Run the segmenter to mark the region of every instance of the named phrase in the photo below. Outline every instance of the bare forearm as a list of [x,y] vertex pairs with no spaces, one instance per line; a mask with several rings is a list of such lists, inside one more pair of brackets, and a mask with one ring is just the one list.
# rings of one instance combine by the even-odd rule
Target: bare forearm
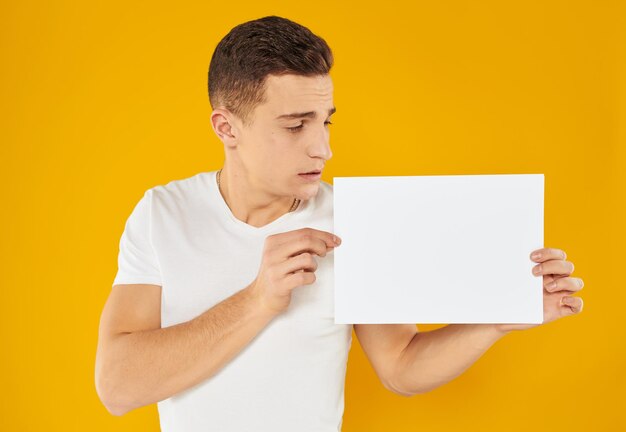
[[405,395],[410,395],[429,391],[452,380],[460,375],[476,361],[498,340],[506,334],[489,324],[454,324],[431,331],[416,333],[399,358],[396,370],[396,388]]
[[259,308],[252,294],[247,288],[226,299],[192,320],[165,328],[119,335],[110,342],[109,353],[104,364],[106,393],[109,397],[110,410],[119,415],[136,408],[160,401],[202,382],[216,373],[252,340],[272,319],[273,315],[265,313]]

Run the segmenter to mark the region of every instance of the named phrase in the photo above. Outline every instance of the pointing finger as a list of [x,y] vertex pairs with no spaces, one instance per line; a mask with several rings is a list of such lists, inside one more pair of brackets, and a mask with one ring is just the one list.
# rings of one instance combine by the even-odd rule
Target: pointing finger
[[565,251],[555,248],[543,248],[534,251],[531,253],[530,258],[532,261],[539,262],[543,262],[549,260],[565,260],[567,256]]

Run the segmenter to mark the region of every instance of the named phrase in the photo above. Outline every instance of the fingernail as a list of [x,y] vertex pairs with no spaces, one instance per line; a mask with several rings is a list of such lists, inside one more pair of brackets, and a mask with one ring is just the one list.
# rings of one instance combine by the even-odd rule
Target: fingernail
[[562,299],[562,303],[570,305],[573,304],[573,299],[570,297],[565,297],[563,298]]
[[551,281],[553,282],[548,283],[546,286],[547,289],[551,289],[556,288],[557,285],[555,281]]
[[341,240],[336,236],[334,236],[334,240],[335,244],[339,245],[341,242]]
[[539,275],[541,272],[541,265],[537,265],[539,266],[535,266],[532,271],[534,273],[532,274]]
[[533,253],[531,256],[532,259],[537,259],[541,258],[541,253],[535,252],[537,253]]

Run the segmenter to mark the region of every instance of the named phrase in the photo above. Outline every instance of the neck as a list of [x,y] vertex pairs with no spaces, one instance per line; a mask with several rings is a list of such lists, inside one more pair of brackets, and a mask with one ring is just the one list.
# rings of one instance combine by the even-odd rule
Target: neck
[[223,169],[219,173],[219,187],[221,195],[235,217],[240,220],[250,225],[257,227],[261,227],[268,224],[297,207],[299,203],[294,204],[294,197],[281,197],[273,195],[254,187],[252,182],[248,176],[233,169],[226,162]]

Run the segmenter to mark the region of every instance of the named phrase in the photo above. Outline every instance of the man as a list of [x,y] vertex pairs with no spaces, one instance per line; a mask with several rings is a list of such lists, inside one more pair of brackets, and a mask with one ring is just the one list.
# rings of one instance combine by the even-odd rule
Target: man
[[[225,146],[224,168],[148,189],[127,220],[120,242],[119,269],[101,318],[96,367],[96,388],[103,403],[114,416],[157,402],[163,431],[336,431],[341,429],[346,365],[353,326],[333,324],[333,251],[341,242],[332,233],[332,186],[320,180],[321,172],[332,154],[329,144],[329,124],[333,113],[332,54],[325,41],[300,25],[283,18],[270,16],[235,26],[216,47],[209,69],[209,96],[213,110],[211,117],[212,128]],[[418,333],[415,325],[354,325],[356,336],[385,388],[404,396],[430,391],[460,375],[494,343],[510,331],[529,328],[535,325],[452,325],[430,332]],[[544,280],[544,323],[582,311],[582,299],[569,296],[582,288],[582,279],[569,277],[574,268],[560,249],[539,249],[533,273]]]

